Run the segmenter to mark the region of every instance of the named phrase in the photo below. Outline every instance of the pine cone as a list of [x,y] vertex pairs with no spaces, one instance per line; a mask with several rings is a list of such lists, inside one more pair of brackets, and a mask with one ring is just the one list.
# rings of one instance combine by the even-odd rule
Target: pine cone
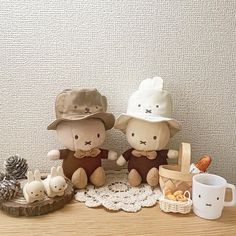
[[12,177],[8,174],[6,174],[2,172],[0,172],[0,181],[5,180],[3,179],[8,180],[13,179],[13,177]]
[[4,163],[6,174],[10,176],[14,179],[22,179],[26,178],[26,173],[28,169],[28,165],[25,159],[20,157],[19,155],[13,155],[15,156],[10,156]]
[[16,180],[8,180],[4,179],[6,180],[0,181],[0,202],[6,201],[11,199],[12,198],[16,197],[16,196],[20,189],[20,182],[19,182]]

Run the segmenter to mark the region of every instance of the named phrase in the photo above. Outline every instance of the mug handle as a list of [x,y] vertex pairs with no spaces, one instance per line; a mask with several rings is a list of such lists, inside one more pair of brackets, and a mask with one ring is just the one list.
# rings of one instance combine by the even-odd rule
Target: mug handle
[[230,188],[232,192],[232,200],[228,202],[226,201],[224,201],[224,206],[227,206],[225,207],[230,206],[234,206],[236,203],[236,189],[234,185],[232,184],[227,183],[226,188]]

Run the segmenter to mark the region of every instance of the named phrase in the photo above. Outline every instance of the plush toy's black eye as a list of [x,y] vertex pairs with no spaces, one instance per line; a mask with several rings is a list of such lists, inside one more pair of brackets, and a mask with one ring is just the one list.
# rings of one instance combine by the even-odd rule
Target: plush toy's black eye
[[156,108],[160,107],[158,106],[160,105],[156,105]]
[[201,198],[201,195],[197,196],[200,198]]
[[100,136],[99,132],[97,135],[98,139]]
[[141,104],[138,104],[138,107],[141,107]]
[[30,193],[33,194],[33,192]]
[[134,136],[134,133],[130,134],[133,136]]
[[77,109],[77,106],[74,106],[74,109]]
[[57,186],[53,186],[56,188],[57,188]]
[[157,136],[153,136],[153,139],[156,140],[157,138]]
[[219,197],[217,197],[217,200],[219,200]]
[[78,139],[78,135],[75,135],[75,139]]

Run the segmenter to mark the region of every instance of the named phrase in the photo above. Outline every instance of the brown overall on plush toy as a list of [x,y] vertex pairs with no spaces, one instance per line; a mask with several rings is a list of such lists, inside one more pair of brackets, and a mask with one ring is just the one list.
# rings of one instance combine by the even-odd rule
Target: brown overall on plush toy
[[105,182],[105,173],[101,165],[102,164],[101,160],[104,159],[116,160],[118,156],[116,152],[99,148],[103,143],[105,139],[105,131],[110,129],[113,127],[115,119],[112,114],[106,112],[107,106],[107,102],[106,97],[101,95],[96,89],[75,89],[73,90],[65,90],[57,96],[55,105],[56,117],[57,118],[53,123],[48,126],[48,130],[56,130],[59,142],[66,147],[66,149],[60,150],[52,150],[48,153],[48,157],[52,160],[63,159],[62,167],[66,177],[72,180],[73,185],[77,188],[84,188],[89,181],[96,186],[102,186]]
[[170,139],[177,131],[181,129],[181,125],[175,119],[171,118],[171,98],[169,92],[162,90],[163,84],[163,80],[159,77],[143,80],[137,91],[133,93],[129,100],[127,112],[126,114],[121,114],[116,121],[115,128],[119,129],[126,134],[127,141],[128,141],[132,148],[123,153],[117,160],[117,164],[121,166],[128,162],[128,169],[129,171],[128,180],[131,186],[137,186],[142,182],[146,182],[152,186],[156,186],[159,181],[159,173],[158,169],[160,165],[167,164],[167,158],[178,158],[178,151],[164,149],[168,143]]

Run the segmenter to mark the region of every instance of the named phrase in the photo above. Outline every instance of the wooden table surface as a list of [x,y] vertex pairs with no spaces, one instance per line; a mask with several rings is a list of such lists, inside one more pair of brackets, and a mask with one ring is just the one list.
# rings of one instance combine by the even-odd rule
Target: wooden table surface
[[206,235],[236,235],[236,207],[231,207],[225,208],[222,216],[220,219],[212,221],[199,218],[192,213],[187,215],[173,214],[167,214],[160,211],[158,203],[156,206],[149,208],[144,208],[137,213],[127,213],[122,211],[116,212],[108,211],[101,207],[99,208],[88,208],[82,203],[73,201],[62,209],[46,215],[35,217],[23,217],[17,218],[11,217],[0,211],[0,235],[3,236],[13,235],[18,236],[18,235],[31,236],[35,235],[39,236],[44,235],[64,235],[68,236],[75,235],[143,235],[200,235],[208,236]]

